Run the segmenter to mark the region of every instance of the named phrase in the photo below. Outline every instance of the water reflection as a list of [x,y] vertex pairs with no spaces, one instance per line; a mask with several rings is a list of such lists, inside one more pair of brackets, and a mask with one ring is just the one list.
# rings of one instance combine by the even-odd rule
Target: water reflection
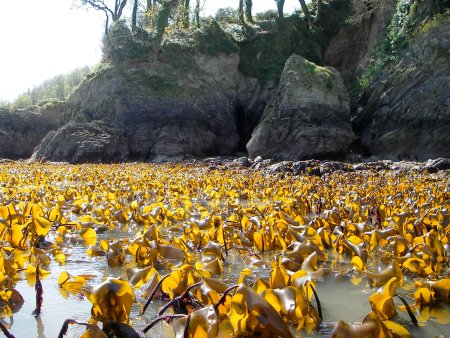
[[[66,271],[75,275],[91,275],[86,284],[97,287],[106,277],[126,277],[126,267],[134,267],[133,262],[123,267],[108,267],[105,257],[90,258],[86,253],[86,248],[82,246],[74,246],[64,266],[53,262],[45,269],[52,271],[50,275],[45,276],[42,280],[44,291],[44,299],[41,317],[35,318],[31,314],[35,306],[35,296],[34,292],[35,276],[29,274],[25,279],[25,273],[17,284],[17,290],[24,296],[25,302],[19,312],[15,313],[10,322],[4,321],[16,337],[56,337],[65,319],[75,318],[79,321],[86,322],[91,314],[91,305],[89,301],[77,293],[58,288],[57,280],[62,271]],[[351,269],[349,259],[344,256],[334,256],[329,254],[328,261],[324,267],[329,271],[322,281],[317,283],[317,289],[322,305],[324,321],[316,331],[304,331],[298,332],[292,327],[295,336],[320,338],[329,337],[336,322],[342,320],[349,322],[361,322],[364,317],[370,310],[368,296],[378,290],[369,287],[366,279],[348,274]],[[412,326],[406,313],[399,311],[397,321],[404,326],[416,337],[432,337],[442,335],[448,335],[450,331],[450,308],[448,304],[438,304],[431,307],[422,308],[418,317],[421,326],[417,327]],[[166,301],[154,300],[143,316],[139,316],[140,306],[145,300],[140,297],[140,293],[136,291],[137,303],[133,305],[130,317],[133,321],[133,328],[142,330],[155,317]],[[244,255],[234,250],[230,250],[227,260],[229,264],[224,264],[224,271],[220,279],[223,283],[230,284],[234,283],[243,269],[247,267],[244,262]],[[253,278],[267,278],[270,272],[270,266],[252,267]],[[165,337],[162,324],[158,324],[147,333],[147,337]],[[72,326],[66,337],[71,338],[79,338],[82,334],[85,328]],[[408,293],[415,289],[412,280],[406,280],[401,292]],[[263,261],[270,262],[278,253],[270,252],[261,256]],[[111,235],[115,238],[123,237],[130,234],[117,231]],[[35,319],[36,326],[30,324]],[[374,266],[379,263],[373,262]]]
[[37,316],[36,318],[37,328],[37,337],[40,338],[46,338],[44,326],[42,321],[41,316]]

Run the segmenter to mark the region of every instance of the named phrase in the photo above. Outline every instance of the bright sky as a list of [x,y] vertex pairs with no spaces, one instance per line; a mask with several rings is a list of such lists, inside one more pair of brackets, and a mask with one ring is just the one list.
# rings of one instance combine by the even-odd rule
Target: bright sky
[[[104,29],[104,15],[96,11],[77,8],[73,7],[73,0],[13,0],[11,1],[2,1],[2,8],[0,18],[0,100],[13,100],[21,93],[57,75],[67,73],[76,68],[95,65],[101,60],[101,40]],[[205,2],[203,9],[203,15],[214,15],[218,8],[229,7],[237,8],[239,0],[200,0]],[[253,14],[270,9],[276,9],[275,0],[253,0]],[[288,13],[299,7],[299,0],[286,0],[284,10]]]

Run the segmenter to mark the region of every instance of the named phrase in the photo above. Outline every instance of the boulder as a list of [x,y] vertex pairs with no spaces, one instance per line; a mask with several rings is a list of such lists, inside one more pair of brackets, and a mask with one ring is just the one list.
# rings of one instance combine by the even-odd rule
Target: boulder
[[425,169],[430,171],[449,170],[450,168],[450,158],[439,158],[435,159],[429,160],[425,163]]
[[3,157],[11,159],[25,159],[30,157],[35,147],[39,144],[41,140],[49,131],[57,129],[62,124],[62,106],[59,104],[48,104],[41,106],[33,106],[26,110],[6,111],[0,111],[0,158]]
[[374,80],[360,97],[354,120],[354,129],[360,136],[362,146],[366,147],[371,154],[379,158],[395,160],[415,160],[424,161],[431,158],[444,157],[450,157],[450,38],[450,24],[449,15],[445,14],[427,25],[413,37],[409,45],[396,62],[385,68]]
[[110,127],[103,123],[98,121],[88,123],[79,123],[71,122],[65,125],[56,131],[49,132],[36,149],[30,159],[32,161],[40,160],[59,161],[63,161],[71,163],[81,163],[90,162],[94,163],[109,162],[118,162],[126,160],[128,155],[128,147],[127,140],[119,129]]
[[350,119],[349,98],[348,93],[338,72],[330,67],[322,67],[308,61],[302,57],[294,54],[288,60],[283,71],[278,90],[272,97],[265,109],[263,115],[250,140],[247,144],[247,149],[251,158],[259,155],[265,158],[273,158],[279,160],[298,160],[312,158],[334,158],[339,157],[346,153],[354,137],[351,127]]

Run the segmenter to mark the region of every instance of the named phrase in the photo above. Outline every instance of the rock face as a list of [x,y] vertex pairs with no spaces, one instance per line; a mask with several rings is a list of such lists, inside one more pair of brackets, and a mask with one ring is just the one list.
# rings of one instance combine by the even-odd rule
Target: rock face
[[34,148],[38,145],[43,137],[51,130],[57,129],[62,123],[61,119],[62,113],[62,106],[59,104],[48,104],[42,107],[32,107],[29,109],[21,111],[14,111],[10,112],[0,111],[0,158],[3,157],[13,159],[24,159],[29,158],[32,153]]
[[[0,113],[0,157],[28,158],[37,144],[33,160],[81,162],[140,161],[168,161],[231,155],[247,150],[251,158],[262,157],[254,166],[271,164],[268,158],[279,160],[336,159],[359,160],[358,155],[348,153],[354,140],[359,142],[351,150],[358,150],[360,155],[381,159],[422,160],[439,157],[450,158],[450,95],[449,14],[437,15],[433,8],[438,2],[431,0],[417,2],[388,0],[372,10],[356,25],[343,25],[350,11],[350,1],[330,1],[324,8],[317,30],[311,30],[296,14],[286,19],[282,28],[273,23],[262,23],[256,34],[244,30],[233,39],[214,21],[200,30],[169,33],[157,55],[139,54],[127,44],[116,46],[114,54],[126,47],[133,57],[123,57],[109,64],[104,63],[80,85],[63,107],[38,107],[26,112]],[[369,65],[367,61],[372,55],[380,62],[366,71],[378,73],[360,97],[350,119],[349,96],[343,81],[356,93],[356,75]],[[375,48],[382,38],[391,36],[393,27],[408,29],[410,35],[400,35],[410,47],[395,50],[395,54],[379,55],[381,50]],[[334,67],[321,67],[297,55],[319,62]],[[426,9],[427,16],[422,18],[422,8]],[[148,36],[138,43],[149,43]],[[138,38],[130,32],[128,39]],[[387,68],[385,60],[392,60]]]
[[351,127],[350,120],[349,97],[339,73],[332,68],[318,66],[308,61],[302,57],[294,54],[287,61],[280,81],[279,88],[266,107],[260,123],[253,133],[247,147],[250,157],[260,156],[268,158],[298,160],[308,158],[334,158],[343,155],[348,149],[354,137]]
[[100,122],[84,123],[75,123],[71,122],[56,131],[49,132],[36,149],[30,160],[51,159],[54,161],[66,161],[70,163],[95,162],[111,162],[124,161],[128,155],[128,149],[127,142],[120,130],[111,128]]
[[[110,160],[110,155],[116,151],[121,155],[116,160],[137,160],[141,161],[176,160],[193,157],[204,157],[210,155],[229,155],[236,151],[239,139],[236,127],[235,108],[238,72],[238,55],[221,55],[214,57],[205,57],[201,55],[192,56],[190,67],[177,67],[177,65],[156,61],[149,63],[138,63],[131,67],[116,66],[101,70],[94,76],[84,82],[69,100],[70,118],[87,126],[96,121],[103,121],[102,136],[106,125],[113,129],[114,139],[106,141],[115,144],[118,137],[128,150],[116,148],[105,157],[93,158],[96,151],[81,154],[84,147],[80,148],[73,154],[64,150],[68,145],[72,150],[73,143],[86,135],[89,145],[99,130],[89,129],[85,135],[81,133],[81,125],[73,125],[58,132],[47,145],[42,144],[38,152],[45,160],[66,160],[78,162],[95,160],[99,161]],[[74,127],[78,132],[76,137],[70,137],[69,133]],[[102,143],[99,149],[106,145]]]
[[360,136],[362,145],[379,158],[396,160],[401,159],[425,160],[438,157],[450,157],[450,38],[450,22],[449,15],[445,14],[437,24],[432,24],[413,40],[400,59],[376,78],[360,98],[354,122],[355,129]]
[[390,20],[395,12],[396,0],[388,0],[380,8],[372,12],[369,16],[361,18],[359,22],[344,26],[335,37],[331,40],[324,53],[324,61],[325,65],[334,67],[340,72],[346,82],[351,80],[355,73],[359,71],[365,67],[374,49],[385,33]]
[[263,84],[255,78],[248,78],[242,77],[238,91],[238,100],[236,110],[236,116],[237,130],[240,138],[239,147],[239,151],[246,151],[246,144],[250,139],[253,131],[261,119],[265,107],[276,89],[276,85],[272,81]]

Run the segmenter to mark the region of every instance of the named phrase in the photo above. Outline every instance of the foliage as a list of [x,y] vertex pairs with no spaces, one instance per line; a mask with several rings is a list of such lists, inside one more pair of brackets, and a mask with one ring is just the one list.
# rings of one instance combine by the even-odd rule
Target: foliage
[[200,29],[188,30],[175,30],[167,32],[167,38],[164,42],[160,52],[159,59],[170,64],[182,72],[196,67],[195,56],[197,52],[207,55],[216,56],[222,54],[228,54],[237,53],[239,49],[232,40],[229,35],[225,33],[215,20],[211,18],[203,19],[203,21]]
[[146,10],[141,19],[141,21],[140,23],[143,28],[149,30],[154,28],[154,27],[156,16],[158,12],[158,6],[152,6]]
[[440,17],[438,13],[439,6],[430,12],[428,12],[424,3],[411,0],[399,0],[396,11],[388,27],[385,37],[376,48],[366,68],[359,77],[359,87],[366,88],[381,70],[394,62],[398,59],[402,52],[409,44],[416,34],[427,33],[425,27],[432,27],[431,23]]
[[26,94],[22,94],[17,97],[12,104],[12,108],[15,109],[24,109],[29,107],[33,105],[33,100],[31,94],[31,92],[30,92]]
[[8,101],[4,100],[0,100],[0,110],[3,110],[8,111],[11,107],[11,103]]
[[256,38],[247,40],[242,42],[240,48],[240,61],[239,68],[242,73],[247,76],[256,78],[263,83],[272,81],[276,84],[279,80],[287,59],[293,53],[298,54],[315,63],[321,63],[320,51],[312,38],[312,34],[304,23],[303,23],[296,14],[286,18],[285,22],[281,28],[266,32],[263,34],[258,34]]
[[417,36],[423,36],[431,34],[433,31],[443,25],[447,25],[447,27],[450,23],[450,9],[448,9],[443,13],[439,13],[433,17],[429,20],[427,20],[420,24],[420,26],[414,31],[414,35]]
[[92,70],[87,76],[88,79],[91,79],[97,76],[100,76],[112,69],[114,69],[114,66],[109,63],[105,62],[102,62],[93,68]]
[[120,20],[112,24],[108,33],[103,39],[103,56],[106,61],[117,63],[139,59],[148,57],[150,50],[150,39],[148,34],[145,30],[138,28],[136,30],[136,34],[133,34],[125,21]]
[[276,20],[278,16],[277,11],[275,10],[269,10],[255,14],[255,20],[258,21],[269,21]]
[[[337,0],[323,3],[319,21],[309,28],[305,18],[294,14],[285,18],[283,25],[278,28],[272,28],[262,34],[252,41],[246,41],[242,44],[240,53],[241,57],[240,69],[243,74],[256,78],[263,82],[272,81],[276,83],[279,79],[287,59],[292,53],[296,53],[317,64],[322,64],[322,52],[329,43],[330,39],[337,34],[340,29],[344,25],[349,12],[349,1],[345,0]],[[262,28],[267,26],[257,21],[256,26]]]
[[205,54],[208,55],[216,56],[220,54],[229,54],[238,52],[238,48],[234,42],[231,39],[223,30],[215,20],[211,19],[212,20],[205,20],[201,28],[202,29],[195,30],[193,34],[196,49]]
[[[434,174],[414,172],[371,171],[349,172],[337,171],[317,176],[314,168],[299,176],[269,174],[249,168],[212,169],[199,164],[163,164],[71,165],[44,163],[2,163],[0,169],[0,319],[11,318],[24,301],[16,287],[18,281],[35,275],[36,282],[46,275],[54,273],[55,264],[68,264],[69,260],[77,261],[77,253],[66,245],[73,242],[90,256],[97,269],[101,266],[123,268],[123,278],[97,277],[90,275],[73,275],[67,271],[60,272],[56,288],[74,296],[82,291],[92,305],[88,324],[69,319],[62,327],[60,337],[68,333],[70,324],[86,326],[88,330],[84,336],[104,337],[96,323],[103,323],[103,331],[136,332],[130,325],[148,325],[142,330],[147,333],[158,321],[168,321],[167,329],[177,336],[202,337],[268,335],[292,338],[292,330],[317,330],[323,317],[316,285],[322,280],[341,275],[341,282],[365,283],[381,289],[368,296],[368,313],[361,324],[350,324],[340,320],[333,330],[332,337],[386,337],[409,336],[408,329],[417,322],[412,310],[419,315],[420,325],[427,325],[430,312],[435,304],[450,302],[450,280],[447,276],[450,217],[449,216],[449,172]],[[153,319],[143,315],[155,298],[165,299],[165,304]],[[222,278],[226,269],[242,260],[245,266],[238,276]],[[393,300],[401,292],[410,295],[414,305],[397,306]],[[413,322],[411,326],[395,317],[398,310],[408,312]],[[133,307],[134,301],[141,305],[139,315]],[[42,311],[51,305],[41,299]],[[450,319],[449,313],[440,316],[445,322]]]
[[216,21],[221,23],[238,24],[240,23],[238,10],[230,7],[225,7],[227,8],[221,8],[216,12],[215,19]]
[[179,68],[188,67],[192,58],[188,55],[195,50],[207,55],[229,54],[239,52],[241,57],[240,69],[245,75],[257,78],[263,82],[272,81],[276,83],[279,79],[286,60],[293,53],[299,54],[312,61],[320,64],[322,60],[321,55],[331,36],[335,35],[345,20],[345,14],[348,10],[349,0],[337,0],[323,3],[321,18],[312,31],[307,24],[296,15],[286,18],[286,25],[278,29],[275,20],[277,14],[274,10],[261,13],[255,18],[261,22],[241,24],[238,10],[230,7],[219,9],[214,19],[210,17],[201,19],[199,27],[192,25],[188,27],[184,24],[186,15],[185,1],[173,1],[162,2],[150,7],[144,15],[141,28],[133,34],[124,21],[118,21],[111,26],[109,33],[105,36],[103,52],[105,61],[116,63],[141,60],[152,56],[160,60],[174,64]]
[[69,73],[56,76],[31,89],[17,97],[11,105],[12,108],[17,109],[22,109],[30,106],[39,104],[40,102],[52,100],[58,100],[62,101],[67,99],[70,95],[84,79],[91,70],[87,65],[86,67],[79,68],[74,70]]

